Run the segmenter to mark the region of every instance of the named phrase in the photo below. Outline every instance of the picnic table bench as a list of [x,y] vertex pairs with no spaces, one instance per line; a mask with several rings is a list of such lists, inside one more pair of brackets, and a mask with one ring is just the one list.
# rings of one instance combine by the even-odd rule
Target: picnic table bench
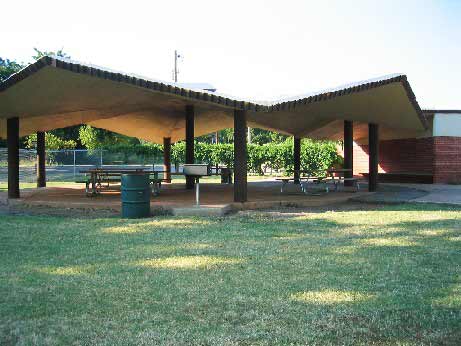
[[339,191],[339,186],[345,186],[345,182],[351,182],[351,185],[355,187],[358,192],[360,188],[359,179],[355,177],[345,177],[346,173],[352,173],[352,169],[328,169],[327,171],[328,177],[325,178],[325,181],[333,183],[335,187],[335,191]]
[[[299,179],[299,185],[302,192],[306,194],[317,194],[319,193],[314,193],[308,190],[308,183],[317,184],[322,183],[324,178],[314,175],[313,176],[313,172],[300,170],[294,172],[299,172],[299,178],[292,176],[282,177],[278,177],[274,180],[282,182],[280,192],[283,193],[285,188],[288,183],[292,182],[294,183]],[[328,186],[324,187],[325,192],[329,192]]]
[[100,193],[102,188],[103,184],[107,184],[106,188],[109,188],[111,183],[121,183],[121,174],[138,173],[145,173],[154,176],[149,179],[152,186],[152,191],[154,195],[158,195],[160,193],[161,183],[167,180],[159,178],[159,174],[165,171],[154,171],[139,169],[99,169],[95,169],[83,170],[79,173],[84,173],[85,177],[76,180],[75,183],[84,183],[87,196],[94,196]]
[[331,183],[334,185],[334,190],[339,191],[341,185],[345,185],[346,182],[351,182],[351,185],[355,187],[358,192],[360,188],[359,179],[354,177],[345,177],[346,174],[353,171],[350,169],[327,169],[325,176],[316,176],[312,175],[312,172],[300,170],[293,172],[298,172],[299,178],[293,176],[281,177],[277,177],[276,180],[282,182],[281,188],[280,192],[283,193],[285,188],[287,184],[291,182],[295,183],[298,178],[299,182],[299,185],[303,193],[308,194],[312,194],[308,189],[309,183],[316,184],[321,184],[325,185],[322,188],[328,193],[329,191],[328,184]]

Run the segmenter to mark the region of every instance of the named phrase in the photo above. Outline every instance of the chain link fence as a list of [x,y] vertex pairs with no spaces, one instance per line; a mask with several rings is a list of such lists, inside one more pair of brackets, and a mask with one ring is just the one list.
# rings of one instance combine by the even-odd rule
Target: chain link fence
[[[36,164],[36,152],[31,150],[19,149],[19,161],[20,167],[19,171],[20,177],[20,182],[35,182],[36,180],[37,169]],[[0,148],[0,183],[7,182],[8,180],[8,156],[6,148]]]
[[[104,150],[48,150],[46,153],[46,175],[47,181],[64,182],[72,182],[84,175],[79,171],[97,167],[114,168],[140,168],[162,170],[162,166],[163,158],[138,155],[134,154],[118,153],[108,152]],[[36,160],[36,150],[30,150],[20,149],[20,182],[35,182],[37,169]],[[7,148],[0,148],[0,183],[6,183],[8,179],[7,158]]]

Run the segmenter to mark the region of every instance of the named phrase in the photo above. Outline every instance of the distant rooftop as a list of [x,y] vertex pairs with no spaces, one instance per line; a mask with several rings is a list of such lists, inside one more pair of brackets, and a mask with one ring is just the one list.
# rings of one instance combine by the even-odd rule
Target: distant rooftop
[[178,86],[181,87],[188,89],[204,90],[212,92],[215,92],[217,89],[212,85],[208,83],[178,83],[174,83]]

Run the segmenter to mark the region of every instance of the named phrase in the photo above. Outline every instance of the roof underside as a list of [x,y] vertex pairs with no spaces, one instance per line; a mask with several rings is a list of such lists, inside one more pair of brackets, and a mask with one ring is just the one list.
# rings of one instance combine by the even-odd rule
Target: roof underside
[[[405,75],[396,75],[359,83],[314,94],[292,98],[286,101],[256,103],[200,90],[185,89],[177,85],[120,73],[97,67],[69,61],[60,58],[44,57],[11,77],[0,85],[0,137],[6,137],[6,118],[20,117],[20,136],[27,135],[39,131],[45,131],[80,124],[86,124],[162,144],[164,137],[170,137],[174,142],[185,138],[185,105],[195,105],[195,135],[198,136],[233,126],[233,109],[247,110],[249,126],[273,130],[301,137],[326,138],[337,139],[340,120],[351,120],[358,123],[374,123],[382,125],[382,139],[419,135],[426,127],[425,119],[417,103]],[[356,131],[356,140],[365,134],[361,131]]]

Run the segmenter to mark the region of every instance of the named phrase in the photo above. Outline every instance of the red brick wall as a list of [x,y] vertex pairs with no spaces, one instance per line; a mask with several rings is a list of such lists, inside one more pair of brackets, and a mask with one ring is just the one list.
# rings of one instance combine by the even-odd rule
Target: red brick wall
[[[379,151],[379,172],[385,172],[396,173],[400,172],[411,173],[424,173],[433,174],[434,179],[434,183],[461,183],[461,137],[434,137],[414,139],[405,139],[381,141]],[[368,146],[354,143],[354,174],[368,173]]]
[[[418,139],[404,139],[380,141],[379,150],[379,172],[390,172],[395,173],[399,172],[414,173],[433,173],[433,138],[422,138]],[[354,174],[368,173],[368,145],[359,145],[354,143]]]
[[435,150],[434,153],[434,183],[461,183],[461,137],[450,137],[441,136],[437,137],[433,137]]

